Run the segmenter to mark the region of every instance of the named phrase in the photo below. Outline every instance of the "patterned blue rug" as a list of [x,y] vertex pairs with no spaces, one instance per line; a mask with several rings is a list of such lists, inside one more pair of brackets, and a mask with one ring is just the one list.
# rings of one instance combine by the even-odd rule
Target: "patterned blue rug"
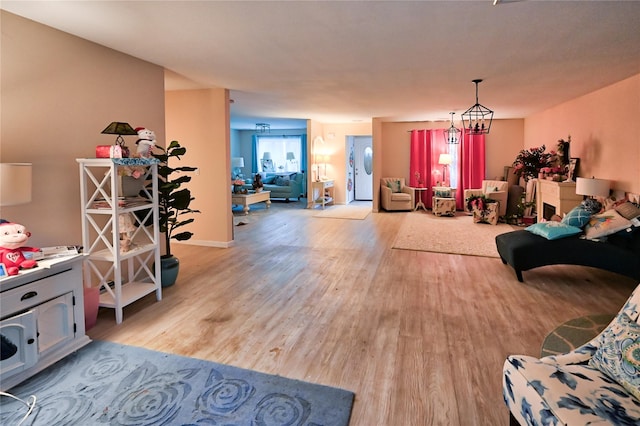
[[[11,394],[27,400],[31,394],[37,397],[35,409],[24,425],[183,425],[187,426],[222,425],[301,425],[310,426],[348,425],[354,396],[352,392],[204,361],[103,341],[95,341],[80,350],[10,390]],[[0,402],[0,425],[17,425],[29,409],[23,404],[2,395]]]

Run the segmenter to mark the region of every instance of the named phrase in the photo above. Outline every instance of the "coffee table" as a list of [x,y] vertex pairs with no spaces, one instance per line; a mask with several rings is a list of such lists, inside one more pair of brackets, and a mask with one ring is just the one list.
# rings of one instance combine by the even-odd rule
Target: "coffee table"
[[250,205],[261,202],[265,202],[267,210],[269,208],[271,203],[270,198],[270,191],[261,191],[259,192],[251,191],[246,194],[232,194],[232,204],[237,205],[242,205],[245,215],[249,215]]

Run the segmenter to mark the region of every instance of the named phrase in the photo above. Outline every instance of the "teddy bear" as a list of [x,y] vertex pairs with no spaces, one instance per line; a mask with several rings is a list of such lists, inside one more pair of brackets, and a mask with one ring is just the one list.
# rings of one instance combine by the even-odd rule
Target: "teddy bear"
[[38,248],[24,246],[31,235],[23,225],[0,219],[0,263],[5,265],[8,275],[17,275],[20,269],[29,269],[37,266],[37,262],[32,259],[28,259],[24,256],[23,252],[39,252]]
[[136,142],[137,147],[136,151],[138,156],[142,158],[151,158],[151,152],[155,145],[156,138],[155,133],[151,130],[147,129],[143,127],[137,127],[135,130],[138,134],[139,139]]

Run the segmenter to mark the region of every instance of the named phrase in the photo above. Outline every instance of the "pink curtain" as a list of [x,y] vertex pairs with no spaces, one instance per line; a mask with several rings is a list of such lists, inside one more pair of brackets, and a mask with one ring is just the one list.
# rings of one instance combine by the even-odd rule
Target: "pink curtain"
[[[420,191],[420,195],[424,204],[430,207],[432,187],[443,183],[443,166],[438,164],[440,154],[448,152],[448,147],[442,129],[437,130],[411,130],[411,137],[410,162],[410,173],[409,186],[414,187],[422,186],[428,189],[425,191]],[[421,182],[418,182],[418,173],[419,177]],[[446,179],[449,180],[449,174]]]
[[464,209],[464,189],[471,189],[480,188],[485,177],[485,135],[472,135],[465,131],[462,136],[459,150],[460,149],[458,173],[458,187],[456,193],[456,204],[458,209]]

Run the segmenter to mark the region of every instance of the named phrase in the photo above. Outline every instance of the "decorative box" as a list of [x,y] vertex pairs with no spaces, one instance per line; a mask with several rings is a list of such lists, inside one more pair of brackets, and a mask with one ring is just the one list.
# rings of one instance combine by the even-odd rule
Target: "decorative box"
[[122,158],[122,151],[120,145],[97,145],[96,148],[96,158]]

